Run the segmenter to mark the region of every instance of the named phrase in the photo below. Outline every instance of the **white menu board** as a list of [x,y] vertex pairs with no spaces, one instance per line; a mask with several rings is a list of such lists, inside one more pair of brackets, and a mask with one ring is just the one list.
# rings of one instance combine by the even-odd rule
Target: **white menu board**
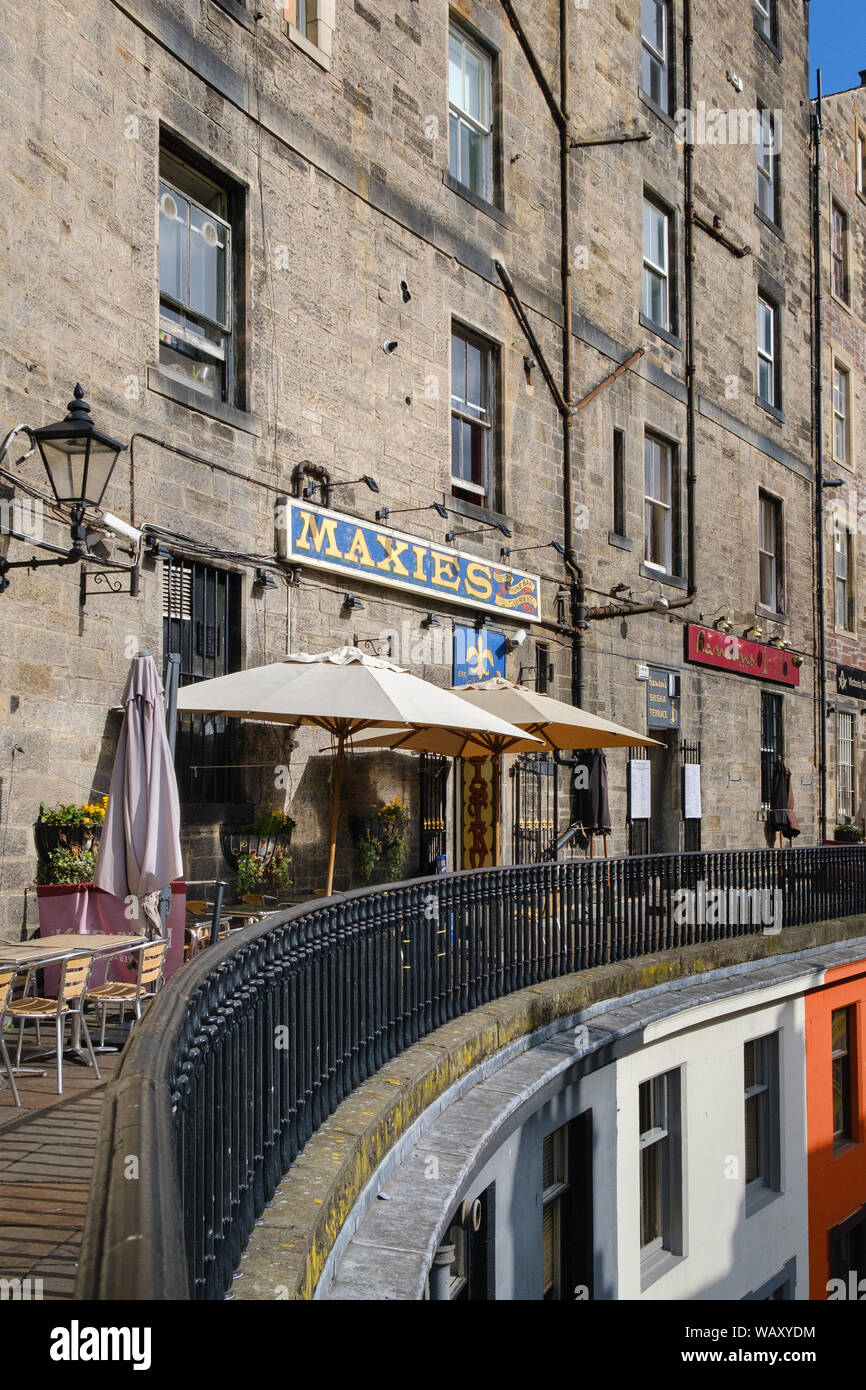
[[639,820],[650,819],[651,813],[651,796],[650,759],[632,759],[628,765],[630,772],[630,820]]
[[683,815],[685,819],[700,819],[702,814],[701,801],[701,769],[700,764],[684,764],[684,804]]

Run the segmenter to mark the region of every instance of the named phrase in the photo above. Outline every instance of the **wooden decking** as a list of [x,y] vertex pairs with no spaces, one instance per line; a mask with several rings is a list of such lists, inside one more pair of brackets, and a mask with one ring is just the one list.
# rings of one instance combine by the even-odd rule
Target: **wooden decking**
[[[46,1077],[18,1077],[22,1108],[15,1107],[10,1089],[0,1090],[0,1280],[30,1280],[30,1298],[61,1299],[72,1297],[77,1269],[77,1260],[89,1191],[97,1131],[106,1085],[117,1065],[119,1053],[103,1053],[98,1058],[103,1080],[98,1083],[90,1067],[64,1063],[64,1096],[57,1097],[54,1065],[48,1061]],[[28,1064],[26,1051],[21,1065]]]

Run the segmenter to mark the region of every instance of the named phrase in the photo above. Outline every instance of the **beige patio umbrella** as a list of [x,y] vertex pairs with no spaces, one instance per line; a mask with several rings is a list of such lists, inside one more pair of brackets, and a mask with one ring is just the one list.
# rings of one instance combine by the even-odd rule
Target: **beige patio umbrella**
[[[461,687],[452,687],[453,693],[473,708],[495,715],[524,731],[525,743],[489,745],[487,750],[496,754],[539,750],[539,745],[530,741],[533,736],[546,748],[559,751],[598,748],[658,745],[658,741],[549,696],[538,693],[499,676],[486,681]],[[390,731],[373,739],[360,740],[355,746],[361,748],[384,747],[443,753],[449,756],[478,756],[481,750],[473,748],[469,739],[461,747],[460,740],[445,731],[437,731],[429,738],[417,731]],[[495,803],[494,834],[496,863],[500,858],[500,811],[498,794]]]
[[410,729],[426,733],[447,730],[470,736],[485,753],[493,751],[496,738],[524,742],[526,734],[483,709],[474,709],[451,692],[415,676],[390,661],[366,654],[351,646],[316,655],[292,654],[275,663],[185,686],[178,692],[178,712],[221,715],[271,723],[317,726],[329,733],[334,744],[334,775],[331,807],[326,895],[332,893],[343,764],[347,740],[359,732],[380,727]]

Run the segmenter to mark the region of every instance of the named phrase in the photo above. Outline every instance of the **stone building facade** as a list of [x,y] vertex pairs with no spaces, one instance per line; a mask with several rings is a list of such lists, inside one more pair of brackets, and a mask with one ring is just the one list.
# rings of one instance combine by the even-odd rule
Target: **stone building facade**
[[823,344],[821,383],[823,414],[823,474],[830,487],[824,489],[824,587],[827,640],[828,827],[831,834],[836,823],[862,819],[864,794],[859,717],[866,708],[866,678],[857,678],[866,666],[863,607],[857,589],[862,555],[863,520],[866,505],[861,456],[866,368],[866,311],[863,294],[863,270],[866,258],[866,86],[823,97],[819,191]]
[[[359,641],[445,686],[454,679],[452,637],[503,654],[506,672],[642,731],[659,680],[668,721],[651,756],[652,813],[631,827],[625,754],[609,755],[613,852],[765,845],[766,769],[778,753],[790,764],[804,841],[813,839],[816,812],[812,520],[810,169],[806,6],[779,0],[764,34],[757,8],[708,0],[610,6],[567,7],[568,111],[562,111],[560,4],[319,0],[258,7],[238,0],[96,0],[25,8],[0,0],[0,71],[4,93],[2,426],[54,421],[80,379],[99,426],[125,444],[102,505],[144,532],[138,596],[109,593],[90,578],[82,605],[79,567],[12,571],[2,605],[2,935],[35,927],[33,825],[40,803],[84,801],[107,789],[129,656],[183,646],[184,680]],[[322,880],[328,767],[321,733],[257,729],[226,735],[212,725],[184,745],[184,841],[191,879],[225,875],[216,827],[274,802],[292,811],[298,889]],[[411,589],[319,563],[282,561],[274,509],[283,498],[485,561],[503,598],[502,620],[444,582]],[[337,885],[359,882],[348,822],[396,794],[410,802],[410,873],[428,865],[440,843],[423,832],[420,760],[406,755],[357,754],[350,769]],[[502,778],[506,856],[535,854],[569,818],[568,771],[532,766]],[[21,435],[2,464],[6,509],[46,491],[35,456],[19,464]],[[452,773],[440,807],[448,866],[462,866],[461,808]],[[701,759],[701,831],[683,821],[682,765]],[[538,612],[507,605],[521,591],[513,568],[538,579]],[[125,561],[124,541],[92,520],[92,541]],[[45,503],[44,540],[63,545],[69,530]],[[9,560],[26,556],[25,542],[3,535]],[[726,652],[709,664],[705,650],[727,638]],[[571,400],[558,400],[571,358]]]

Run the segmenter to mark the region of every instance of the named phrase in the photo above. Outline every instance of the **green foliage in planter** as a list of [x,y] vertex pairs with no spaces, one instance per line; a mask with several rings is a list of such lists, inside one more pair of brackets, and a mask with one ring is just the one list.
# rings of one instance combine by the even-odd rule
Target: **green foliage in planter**
[[841,823],[835,826],[834,834],[834,838],[838,841],[857,843],[861,842],[863,838],[863,833],[861,829],[858,825],[851,823]]
[[388,879],[392,881],[399,881],[403,876],[404,867],[408,854],[408,847],[404,838],[393,842],[386,847],[383,855]]
[[100,801],[80,805],[59,803],[53,808],[48,808],[45,804],[40,802],[38,821],[47,825],[75,825],[92,826],[103,825],[109,796],[105,795]]
[[75,884],[92,882],[97,856],[96,851],[80,849],[77,845],[59,847],[50,851],[46,859],[42,872],[41,881],[47,884]]
[[278,897],[283,896],[293,885],[293,861],[291,855],[276,855],[266,863],[258,856],[250,854],[238,855],[235,889],[238,898],[242,899],[250,894],[274,893]]
[[263,838],[268,838],[280,836],[290,836],[294,829],[296,824],[295,820],[285,811],[276,809],[272,806],[265,810],[261,811],[253,822],[247,825],[227,827],[234,834],[257,835]]
[[358,854],[360,873],[364,882],[369,882],[383,849],[380,841],[368,826],[362,833],[358,841]]

